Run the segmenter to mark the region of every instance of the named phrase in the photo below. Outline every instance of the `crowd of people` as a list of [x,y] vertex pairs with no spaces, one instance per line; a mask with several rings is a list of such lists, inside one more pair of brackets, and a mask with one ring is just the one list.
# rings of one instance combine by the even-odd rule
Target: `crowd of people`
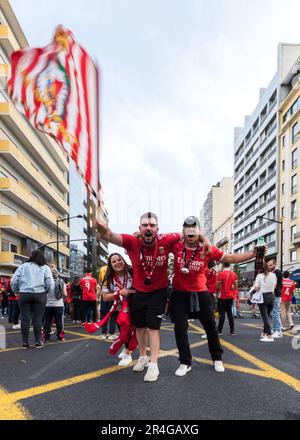
[[[13,330],[22,330],[22,348],[29,349],[29,328],[33,327],[36,348],[43,348],[55,332],[57,341],[65,340],[64,319],[67,313],[73,323],[82,325],[91,332],[99,328],[101,339],[109,339],[112,343],[109,353],[116,354],[119,350],[119,366],[128,366],[133,362],[132,353],[138,345],[139,359],[132,369],[136,372],[147,370],[144,381],[148,382],[157,381],[159,374],[158,361],[160,345],[160,329],[162,320],[168,312],[174,325],[175,340],[179,354],[179,366],[175,372],[175,376],[184,376],[191,370],[192,358],[188,335],[189,320],[199,319],[204,329],[215,372],[225,372],[222,357],[223,351],[220,337],[223,333],[225,320],[227,315],[231,337],[235,337],[235,318],[240,315],[240,306],[237,275],[229,266],[256,258],[256,248],[246,253],[227,254],[215,247],[201,234],[199,220],[193,216],[184,220],[182,233],[159,235],[158,220],[156,215],[150,212],[142,215],[140,219],[139,232],[134,235],[118,234],[111,231],[106,224],[97,221],[97,227],[103,239],[125,249],[131,261],[131,267],[119,253],[109,255],[107,266],[101,268],[98,281],[90,272],[81,277],[75,277],[67,286],[55,266],[47,264],[43,254],[40,250],[33,251],[28,261],[19,267],[8,282],[0,288],[0,319],[6,311]],[[281,273],[272,258],[265,262],[262,270],[255,279],[251,292],[250,305],[258,306],[263,323],[263,330],[260,336],[261,342],[270,342],[283,337],[283,331],[293,328],[292,312],[295,284],[290,278],[289,272]],[[174,255],[173,273],[168,272],[169,253]],[[215,262],[222,264],[222,270],[216,273]],[[149,340],[150,358],[146,349]],[[273,320],[273,330],[270,323],[271,315]]]

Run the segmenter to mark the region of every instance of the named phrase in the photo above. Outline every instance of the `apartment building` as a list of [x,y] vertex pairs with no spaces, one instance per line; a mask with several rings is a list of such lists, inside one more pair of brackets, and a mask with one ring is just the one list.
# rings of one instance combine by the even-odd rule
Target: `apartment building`
[[[22,115],[17,112],[8,96],[6,88],[6,81],[10,68],[10,55],[14,51],[29,45],[8,1],[0,0],[0,159],[0,237],[1,241],[0,256],[0,273],[2,277],[11,275],[12,270],[27,260],[32,250],[44,244],[49,243],[44,249],[48,262],[56,261],[56,243],[50,244],[56,240],[56,221],[58,217],[65,218],[69,216],[69,186],[68,179],[69,163],[61,148],[49,137],[34,130]],[[68,267],[69,249],[63,242],[60,246],[59,260],[61,269],[65,277],[69,275]],[[69,235],[69,228],[67,223],[62,221],[58,223],[60,240],[67,240]]]
[[300,281],[300,219],[298,215],[299,210],[298,206],[299,192],[298,178],[299,172],[299,162],[298,158],[300,143],[299,129],[300,127],[300,56],[286,76],[283,80],[281,85],[287,89],[288,95],[281,104],[279,111],[280,123],[280,159],[279,163],[280,175],[280,182],[279,186],[280,196],[280,213],[283,231],[283,244],[282,248],[283,260],[283,268],[292,272],[296,281]]
[[[232,209],[232,214],[221,224],[218,226],[214,233],[214,240],[215,246],[219,248],[225,252],[226,253],[232,253],[233,251],[233,211]],[[233,204],[232,207],[233,209]]]
[[[96,208],[94,203],[91,198],[88,199],[87,189],[81,177],[78,173],[73,163],[70,163],[70,217],[75,217],[70,220],[70,240],[72,240],[70,246],[70,266],[71,278],[78,276],[82,276],[88,269],[97,268],[107,264],[108,250],[108,244],[102,240],[97,241],[96,236],[96,232],[93,226],[92,218],[95,218]],[[108,214],[104,205],[103,194],[101,194],[101,213],[104,220],[108,221]],[[82,218],[77,218],[76,215],[82,215]]]
[[234,182],[232,177],[224,177],[221,181],[214,185],[208,194],[200,214],[200,219],[201,229],[206,237],[215,244],[219,239],[219,235],[216,236],[216,233],[225,222],[232,216],[233,210],[233,202]]
[[[279,232],[278,224],[271,220],[279,220],[281,214],[279,210],[279,143],[279,105],[286,97],[288,92],[286,86],[283,85],[283,80],[300,54],[300,45],[280,43],[278,47],[277,64],[277,72],[267,88],[260,89],[259,101],[251,116],[245,116],[244,127],[236,127],[234,133],[234,252],[245,252],[251,249],[257,242],[258,238],[262,236],[268,244],[269,250],[267,254],[277,256],[279,252],[279,242],[278,238]],[[253,269],[253,263],[246,264],[246,272],[252,273]]]

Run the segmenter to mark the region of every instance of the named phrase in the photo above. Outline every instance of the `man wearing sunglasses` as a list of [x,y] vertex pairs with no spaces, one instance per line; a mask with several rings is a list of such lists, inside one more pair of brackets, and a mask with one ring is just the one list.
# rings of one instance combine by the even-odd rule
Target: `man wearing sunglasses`
[[[125,248],[130,258],[133,268],[133,289],[137,292],[131,295],[130,303],[132,324],[136,327],[136,331],[140,353],[138,361],[133,369],[136,373],[142,371],[148,366],[147,372],[144,378],[145,382],[152,382],[157,380],[159,375],[159,371],[157,363],[160,346],[160,327],[165,308],[167,296],[168,279],[167,274],[169,253],[172,246],[182,238],[182,234],[178,233],[159,235],[158,219],[155,214],[148,212],[141,216],[139,229],[140,237],[124,234],[119,234],[112,232],[104,222],[97,221],[97,227],[103,239],[114,244]],[[146,353],[147,333],[149,337],[151,356],[150,363]],[[198,239],[200,239],[204,242],[206,250],[210,247],[210,243],[206,241],[202,235],[198,235]]]
[[207,282],[205,274],[210,260],[221,261],[225,263],[231,263],[236,264],[247,261],[255,257],[256,253],[255,249],[246,253],[226,254],[221,250],[212,246],[210,252],[203,253],[202,238],[200,234],[200,222],[196,217],[192,216],[184,220],[183,229],[183,240],[179,241],[172,247],[171,251],[174,255],[174,267],[173,290],[170,303],[170,314],[175,325],[174,329],[176,342],[179,353],[179,359],[180,365],[174,374],[177,376],[185,376],[191,369],[191,364],[192,358],[188,336],[188,318],[198,318],[203,326],[207,335],[209,349],[214,366],[215,371],[220,372],[225,372],[222,360],[222,356],[223,350],[221,346],[214,316],[214,308],[211,294],[207,290]]

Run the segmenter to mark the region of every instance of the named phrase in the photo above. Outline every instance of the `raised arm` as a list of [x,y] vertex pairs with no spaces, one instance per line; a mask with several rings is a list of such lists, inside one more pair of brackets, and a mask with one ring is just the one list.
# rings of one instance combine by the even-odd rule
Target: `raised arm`
[[222,260],[222,262],[232,264],[236,264],[240,263],[245,262],[254,258],[255,258],[256,254],[256,248],[253,250],[245,253],[225,254],[225,255]]
[[122,246],[122,239],[121,235],[113,232],[111,230],[108,226],[103,220],[100,214],[96,213],[95,225],[96,227],[99,232],[102,239],[110,243],[114,244],[118,246]]

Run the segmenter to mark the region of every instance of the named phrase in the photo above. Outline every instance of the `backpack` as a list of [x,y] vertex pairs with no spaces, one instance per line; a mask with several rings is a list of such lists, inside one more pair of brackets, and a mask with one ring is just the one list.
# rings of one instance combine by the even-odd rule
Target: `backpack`
[[55,281],[54,288],[54,295],[57,300],[59,300],[63,298],[64,294],[64,281],[59,278],[58,277]]

